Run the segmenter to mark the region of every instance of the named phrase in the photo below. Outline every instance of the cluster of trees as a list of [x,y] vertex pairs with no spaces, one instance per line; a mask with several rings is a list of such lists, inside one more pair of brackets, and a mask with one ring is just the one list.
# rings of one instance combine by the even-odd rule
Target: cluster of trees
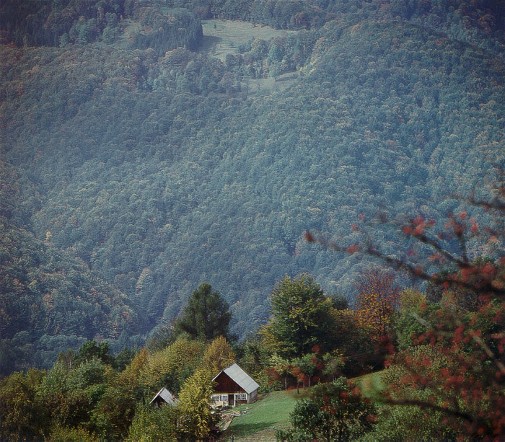
[[0,377],[17,370],[25,370],[32,366],[50,368],[62,348],[77,348],[89,339],[108,339],[114,348],[138,344],[143,341],[140,336],[142,319],[126,296],[95,274],[81,261],[50,246],[50,235],[43,241],[35,238],[32,233],[17,224],[19,220],[14,215],[19,194],[18,177],[14,170],[4,162],[0,162],[0,198],[2,210],[0,214],[0,226],[2,233],[0,240],[1,261],[0,270]]
[[[331,380],[343,373],[358,373],[369,368],[357,367],[348,354],[356,351],[356,344],[362,353],[367,352],[355,336],[359,328],[344,300],[337,297],[327,298],[309,275],[302,275],[295,279],[286,278],[279,283],[272,293],[273,310],[271,320],[258,335],[232,347],[229,340],[230,311],[225,300],[206,283],[193,292],[181,315],[173,325],[160,330],[150,340],[147,347],[139,351],[125,350],[113,357],[106,342],[86,341],[78,351],[69,350],[61,353],[52,368],[46,371],[31,369],[24,373],[17,372],[0,380],[0,411],[3,417],[0,426],[0,434],[3,439],[44,437],[50,440],[72,439],[91,440],[102,437],[111,440],[138,440],[146,437],[157,438],[170,434],[174,439],[206,438],[216,425],[216,415],[210,414],[209,399],[212,389],[211,379],[222,369],[237,361],[262,384],[262,390],[303,383],[310,387],[311,381]],[[147,404],[162,385],[179,397],[177,406],[158,409]],[[318,386],[314,392],[314,399],[350,389],[341,377],[330,386]],[[374,410],[352,392],[352,410],[363,407],[364,422]],[[317,411],[313,403],[303,402],[297,409],[300,416],[306,415],[307,408]],[[317,415],[319,431],[335,435],[331,421],[326,427],[320,425],[322,417]],[[346,423],[339,432],[346,436],[353,431]],[[368,360],[376,359],[373,348],[369,348]],[[335,420],[332,412],[327,410],[328,418]],[[340,403],[338,397],[333,406],[338,408]],[[282,384],[277,381],[284,376]]]
[[[183,314],[168,339],[162,342],[160,336],[153,338],[148,349],[122,351],[114,356],[106,342],[86,341],[78,351],[69,350],[61,353],[52,367],[46,371],[31,369],[23,373],[17,372],[0,380],[0,436],[4,441],[18,438],[60,440],[140,440],[147,436],[156,439],[170,437],[194,440],[206,437],[215,423],[215,416],[211,415],[208,404],[212,388],[211,379],[223,369],[232,364],[236,358],[231,346],[223,335],[228,334],[229,315],[227,303],[207,284],[203,284],[193,293]],[[148,403],[163,385],[178,397],[178,407],[157,409]]]
[[162,12],[159,8],[153,7],[140,7],[135,10],[134,17],[140,27],[132,32],[133,47],[141,49],[146,49],[150,48],[156,51],[161,56],[168,50],[180,47],[184,47],[195,50],[201,43],[203,36],[202,26],[199,20],[189,10],[182,8],[177,8]]
[[131,17],[135,8],[135,0],[102,0],[98,1],[64,0],[56,2],[48,0],[31,0],[20,2],[13,0],[5,0],[0,7],[1,21],[4,40],[11,41],[18,45],[42,45],[57,46],[66,42],[87,43],[97,40],[100,36],[105,40],[109,40],[118,30],[119,24],[123,18]]
[[[139,20],[144,31],[134,33],[138,44],[145,45],[148,41],[161,47],[163,40],[196,46],[199,42],[198,26],[188,25],[189,10],[192,17],[243,20],[270,26],[280,29],[316,29],[333,20],[354,20],[379,16],[383,18],[399,18],[447,32],[451,37],[466,41],[478,42],[488,49],[503,50],[504,39],[501,35],[504,24],[503,6],[500,2],[478,1],[457,1],[439,2],[428,0],[421,2],[410,2],[377,0],[371,1],[359,0],[350,4],[344,0],[321,1],[317,0],[235,0],[150,1],[148,8],[141,0],[102,0],[98,1],[66,0],[55,2],[47,0],[17,2],[13,0],[5,0],[0,7],[1,22],[4,41],[11,41],[19,45],[46,45],[57,46],[61,44],[76,43],[83,44],[99,40],[110,44],[119,38],[130,25],[129,20]],[[144,20],[147,13],[155,21],[150,23],[162,26],[149,28]],[[168,7],[175,9],[167,15],[161,12]],[[501,42],[497,44],[485,37],[491,37]],[[193,18],[189,18],[189,22],[194,23]]]
[[388,405],[380,409],[376,427],[368,440],[379,434],[389,440],[401,440],[407,433],[415,439],[501,438],[505,430],[505,421],[503,416],[505,371],[505,329],[503,320],[505,312],[505,270],[503,217],[505,210],[505,187],[499,178],[497,185],[491,187],[490,197],[484,199],[482,191],[469,199],[475,213],[477,207],[485,207],[489,216],[483,221],[465,211],[449,216],[443,227],[432,220],[417,216],[402,226],[402,233],[413,241],[403,256],[384,253],[381,245],[363,241],[349,246],[308,233],[307,238],[339,252],[369,254],[428,283],[425,292],[409,290],[400,293],[398,306],[394,314],[389,342],[393,351],[382,377],[385,387],[379,400]]
[[180,8],[169,9],[165,8],[161,9],[161,4],[146,6],[136,0],[102,0],[98,1],[66,0],[56,2],[48,1],[33,1],[19,2],[7,0],[0,7],[1,24],[3,33],[2,38],[4,42],[12,42],[19,46],[64,46],[68,44],[85,44],[99,41],[109,44],[119,40],[127,40],[130,47],[137,48],[152,48],[162,55],[166,50],[181,47],[194,49],[202,43],[202,29],[200,21],[188,9]]
[[344,377],[340,378],[330,383],[316,385],[311,391],[309,399],[303,399],[296,404],[294,410],[291,414],[291,420],[294,428],[290,430],[278,430],[276,435],[278,441],[309,441],[313,440],[334,441],[341,441],[358,440],[372,430],[376,421],[375,408],[370,400],[363,397],[360,391],[352,382],[348,382]]
[[[349,17],[369,18],[378,16],[389,19],[393,18],[406,20],[446,32],[453,37],[466,41],[479,41],[488,48],[503,49],[503,35],[504,20],[503,5],[499,2],[493,2],[482,0],[472,2],[453,0],[445,2],[430,0],[419,2],[407,2],[399,0],[359,0],[352,2],[344,0],[250,0],[192,0],[188,1],[170,0],[166,3],[172,7],[186,7],[203,19],[214,18],[244,20],[284,29],[316,29],[333,20],[345,20]],[[491,36],[502,43],[498,45],[486,43],[486,37]]]

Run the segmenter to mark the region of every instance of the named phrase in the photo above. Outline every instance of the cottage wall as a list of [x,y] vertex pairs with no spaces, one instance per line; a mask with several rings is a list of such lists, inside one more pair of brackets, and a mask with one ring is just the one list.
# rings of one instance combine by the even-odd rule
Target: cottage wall
[[216,384],[214,390],[217,393],[242,393],[246,391],[243,389],[227,375],[225,373],[221,373],[219,376],[214,379],[214,381]]

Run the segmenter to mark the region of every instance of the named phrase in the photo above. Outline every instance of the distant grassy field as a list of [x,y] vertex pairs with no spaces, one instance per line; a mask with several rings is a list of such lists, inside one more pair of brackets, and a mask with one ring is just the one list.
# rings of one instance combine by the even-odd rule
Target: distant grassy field
[[296,31],[277,30],[268,26],[258,25],[243,21],[221,20],[206,20],[202,21],[203,32],[204,36],[204,45],[203,49],[215,56],[223,60],[225,59],[227,54],[237,53],[240,45],[248,42],[254,38],[260,39],[268,41],[272,38],[285,35]]
[[304,397],[303,391],[298,395],[295,389],[291,391],[280,391],[269,393],[255,403],[237,408],[236,410],[243,410],[247,409],[247,413],[235,418],[223,437],[222,441],[275,441],[275,433],[277,429],[285,429],[289,427],[289,415],[293,409],[297,399]]
[[[235,54],[239,52],[239,47],[255,38],[267,41],[273,38],[283,36],[298,31],[277,30],[271,27],[262,25],[257,25],[243,21],[223,20],[215,19],[202,21],[203,32],[204,36],[201,50],[212,56],[224,61],[228,54]],[[294,81],[288,80],[280,82],[276,82],[274,78],[262,78],[260,79],[243,79],[248,84],[250,93],[269,93],[276,90],[282,91],[289,86]]]

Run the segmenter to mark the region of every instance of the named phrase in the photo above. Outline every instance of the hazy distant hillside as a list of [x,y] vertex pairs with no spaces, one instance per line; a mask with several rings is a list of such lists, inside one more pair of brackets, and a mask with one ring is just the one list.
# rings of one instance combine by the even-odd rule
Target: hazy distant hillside
[[[455,193],[466,194],[485,179],[494,164],[504,164],[505,111],[503,41],[495,37],[503,26],[503,18],[489,4],[466,11],[432,6],[430,10],[402,10],[400,2],[363,2],[347,8],[344,2],[299,2],[308,18],[316,3],[325,20],[287,24],[299,31],[270,41],[253,40],[223,61],[181,48],[169,50],[124,44],[138,16],[132,11],[131,19],[108,44],[100,35],[92,43],[68,44],[61,47],[15,47],[6,45],[1,48],[2,148],[20,176],[20,199],[13,210],[18,221],[43,241],[49,231],[51,246],[78,257],[138,305],[146,333],[162,319],[170,322],[199,283],[209,281],[232,305],[235,331],[242,335],[256,328],[268,315],[268,294],[282,275],[310,272],[328,292],[354,295],[354,278],[368,264],[351,257],[340,257],[304,243],[301,235],[305,229],[325,230],[349,244],[353,241],[352,223],[359,217],[373,217],[380,209],[395,217],[420,213],[438,217],[457,207],[459,201],[448,198]],[[240,13],[220,14],[200,10],[196,1],[190,16],[236,18]],[[373,233],[387,251],[395,253],[394,238],[383,232]],[[269,82],[269,88],[259,87],[266,78],[293,72],[287,81]],[[177,17],[191,17],[180,10]]]
[[46,235],[45,241],[35,239],[31,233],[15,225],[16,221],[12,211],[14,198],[19,197],[19,188],[16,182],[16,174],[1,161],[0,166],[0,198],[2,210],[0,219],[0,377],[14,370],[25,369],[33,365],[49,367],[54,361],[59,352],[67,348],[77,348],[89,339],[108,339],[113,347],[135,344],[130,338],[141,329],[137,315],[124,295],[91,272],[84,263],[67,254],[62,254],[50,245],[50,233]]

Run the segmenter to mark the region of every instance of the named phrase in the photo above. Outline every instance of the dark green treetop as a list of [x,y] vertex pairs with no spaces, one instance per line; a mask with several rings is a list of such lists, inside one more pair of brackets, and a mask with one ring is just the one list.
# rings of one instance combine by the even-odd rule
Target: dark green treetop
[[205,340],[209,341],[219,336],[229,337],[229,325],[231,317],[228,304],[218,292],[212,290],[211,284],[203,283],[191,295],[186,306],[175,323],[175,336],[185,332],[190,336],[195,339]]

